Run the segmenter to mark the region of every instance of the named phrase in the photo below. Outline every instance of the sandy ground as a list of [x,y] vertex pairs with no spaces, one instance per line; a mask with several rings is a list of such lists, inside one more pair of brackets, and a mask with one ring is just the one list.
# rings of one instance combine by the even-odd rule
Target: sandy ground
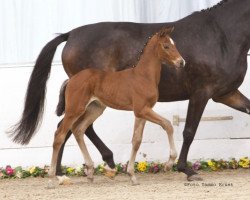
[[137,186],[131,186],[128,175],[118,175],[115,180],[111,180],[103,176],[95,176],[94,183],[88,183],[85,177],[78,177],[72,178],[74,185],[62,186],[56,185],[56,189],[48,189],[46,188],[49,178],[37,178],[15,179],[0,180],[0,200],[74,200],[99,199],[107,200],[120,199],[139,200],[184,199],[250,199],[250,170],[227,170],[222,172],[204,172],[200,173],[204,180],[200,182],[187,182],[185,177],[182,173],[173,172],[154,174],[138,174],[137,176],[141,184]]

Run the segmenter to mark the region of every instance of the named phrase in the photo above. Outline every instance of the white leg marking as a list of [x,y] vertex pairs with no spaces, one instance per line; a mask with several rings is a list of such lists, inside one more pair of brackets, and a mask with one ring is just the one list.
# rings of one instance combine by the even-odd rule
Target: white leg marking
[[134,128],[134,132],[132,142],[132,149],[129,162],[128,164],[127,171],[130,176],[130,180],[131,178],[132,185],[138,185],[139,183],[135,175],[134,170],[134,166],[136,155],[141,143],[143,132],[144,127],[146,122],[146,120],[138,118],[135,118]]
[[250,110],[246,108],[246,112],[249,114],[250,114]]

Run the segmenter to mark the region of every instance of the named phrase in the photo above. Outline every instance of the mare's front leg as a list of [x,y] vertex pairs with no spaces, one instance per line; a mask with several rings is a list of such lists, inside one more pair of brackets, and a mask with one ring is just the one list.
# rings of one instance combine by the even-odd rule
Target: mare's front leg
[[135,175],[134,170],[134,165],[137,152],[141,144],[143,132],[146,121],[143,119],[139,118],[135,118],[134,128],[134,132],[132,142],[132,149],[130,159],[128,164],[127,171],[131,178],[132,185],[138,185],[139,183]]
[[228,94],[221,97],[213,98],[214,101],[217,102],[224,104],[232,108],[248,114],[250,114],[250,100],[242,94],[239,90],[236,90]]
[[173,135],[173,126],[172,126],[170,121],[161,116],[153,111],[151,108],[147,107],[148,108],[145,108],[141,111],[139,113],[135,113],[137,117],[138,116],[139,116],[144,119],[150,121],[159,125],[167,132],[169,142],[170,150],[170,156],[168,161],[165,165],[165,170],[170,170],[172,167],[174,163],[177,156],[177,152],[175,146]]
[[197,129],[202,115],[206,105],[211,96],[210,95],[206,90],[201,91],[203,92],[198,92],[192,95],[189,101],[187,116],[185,127],[183,133],[183,143],[179,159],[177,166],[178,171],[181,172],[185,173],[187,176],[187,180],[189,181],[202,180],[197,174],[197,173],[187,166],[187,158],[190,146],[192,143]]

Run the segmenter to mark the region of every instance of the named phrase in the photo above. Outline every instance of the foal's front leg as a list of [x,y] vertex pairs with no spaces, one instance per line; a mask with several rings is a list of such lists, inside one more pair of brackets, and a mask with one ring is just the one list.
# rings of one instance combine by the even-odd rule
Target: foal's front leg
[[146,120],[138,118],[135,118],[134,128],[134,132],[132,142],[132,149],[130,158],[127,169],[128,174],[131,176],[132,185],[138,185],[139,183],[136,177],[135,178],[134,167],[135,159],[136,155],[141,143],[142,139],[143,132]]
[[172,126],[170,121],[161,116],[155,112],[150,108],[146,108],[140,112],[139,115],[142,118],[151,122],[155,123],[159,125],[167,132],[170,148],[170,156],[168,161],[165,165],[165,170],[170,170],[172,167],[177,157],[177,152],[175,146],[173,135],[173,126]]

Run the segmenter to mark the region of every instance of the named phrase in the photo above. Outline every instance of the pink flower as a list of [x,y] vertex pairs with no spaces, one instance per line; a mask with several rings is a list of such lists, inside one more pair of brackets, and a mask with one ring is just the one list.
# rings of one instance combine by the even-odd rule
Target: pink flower
[[159,172],[159,168],[158,165],[155,165],[153,168],[153,173],[155,173]]
[[125,165],[122,165],[122,171],[125,172],[127,171],[127,164],[123,164]]
[[199,170],[201,166],[201,165],[200,161],[195,161],[197,162],[193,163],[192,168],[195,170]]
[[14,169],[11,168],[11,166],[6,166],[6,174],[10,176],[14,174]]

